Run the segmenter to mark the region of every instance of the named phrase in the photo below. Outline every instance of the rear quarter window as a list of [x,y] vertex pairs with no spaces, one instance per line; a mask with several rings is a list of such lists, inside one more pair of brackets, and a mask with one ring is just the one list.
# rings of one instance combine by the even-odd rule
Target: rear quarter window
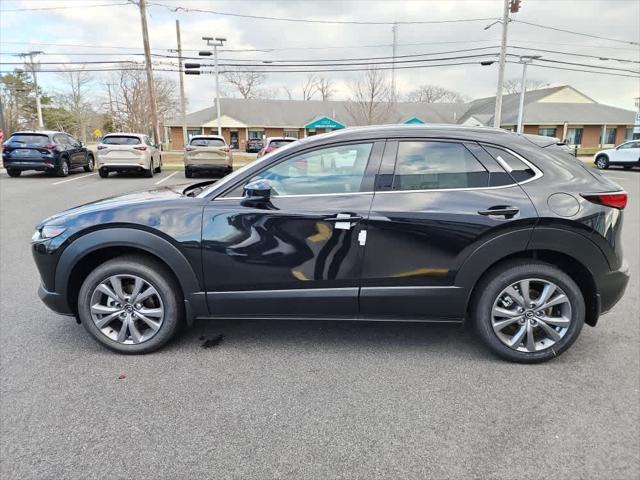
[[275,148],[279,148],[290,143],[293,143],[294,140],[274,140],[269,143],[269,147]]
[[505,150],[496,147],[484,146],[485,149],[505,168],[515,181],[522,182],[534,177],[536,173],[532,168],[516,156]]
[[137,145],[143,142],[137,137],[129,136],[109,136],[103,138],[102,143],[110,145]]

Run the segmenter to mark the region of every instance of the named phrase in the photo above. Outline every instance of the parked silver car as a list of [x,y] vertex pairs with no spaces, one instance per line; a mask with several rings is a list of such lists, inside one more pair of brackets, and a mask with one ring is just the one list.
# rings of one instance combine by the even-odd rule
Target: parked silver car
[[146,177],[152,177],[154,173],[161,172],[162,161],[159,147],[153,144],[151,140],[147,135],[138,133],[114,133],[105,136],[97,147],[97,164],[100,176],[105,179],[111,171],[122,172],[139,172],[144,173]]

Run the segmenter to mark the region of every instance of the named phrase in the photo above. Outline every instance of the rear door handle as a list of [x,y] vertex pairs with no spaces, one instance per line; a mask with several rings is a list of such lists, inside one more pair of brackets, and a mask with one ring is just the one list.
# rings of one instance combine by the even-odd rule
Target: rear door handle
[[364,218],[361,216],[334,216],[330,217],[325,217],[324,220],[328,222],[356,222],[361,220]]
[[478,211],[478,214],[486,216],[503,216],[506,218],[511,218],[515,216],[515,215],[519,213],[519,208],[510,206],[498,206],[496,207],[490,207],[489,209],[483,210]]
[[363,220],[363,216],[354,216],[347,214],[342,214],[340,213],[335,216],[327,217],[324,218],[325,221],[334,223],[334,230],[350,230],[355,223]]

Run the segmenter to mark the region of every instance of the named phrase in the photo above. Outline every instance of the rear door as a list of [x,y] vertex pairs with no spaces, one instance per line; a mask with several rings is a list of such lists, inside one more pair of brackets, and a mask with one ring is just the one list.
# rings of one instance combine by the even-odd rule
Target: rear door
[[[538,218],[534,207],[521,188],[489,153],[476,143],[417,139],[387,142],[369,218],[366,225],[367,237],[363,267],[360,304],[363,317],[394,316],[441,318],[460,318],[464,313],[465,292],[455,284],[456,274],[470,254],[481,244],[509,230],[532,228]],[[526,248],[526,239],[521,247]]]
[[70,135],[66,134],[68,144],[70,161],[73,167],[83,166],[86,162],[86,153],[79,140],[76,139]]
[[256,316],[295,316],[299,317],[348,316],[358,315],[358,293],[363,249],[362,224],[368,215],[373,197],[373,180],[379,164],[384,142],[362,141],[348,144],[327,146],[289,155],[252,177],[268,181],[272,189],[271,200],[265,204],[249,203],[242,195],[244,182],[225,195],[210,202],[203,211],[203,266],[208,303],[212,314],[219,316],[249,315]]

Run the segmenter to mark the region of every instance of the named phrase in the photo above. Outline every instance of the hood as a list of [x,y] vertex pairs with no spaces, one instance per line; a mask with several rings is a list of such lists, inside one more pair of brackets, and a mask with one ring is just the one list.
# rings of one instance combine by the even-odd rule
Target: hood
[[131,193],[118,196],[111,197],[88,203],[66,210],[51,216],[42,221],[38,226],[38,228],[46,224],[53,224],[57,221],[63,219],[80,216],[84,214],[117,209],[124,207],[130,208],[147,204],[154,202],[160,202],[185,197],[184,192],[186,185],[178,185],[170,187],[164,187],[147,191]]

